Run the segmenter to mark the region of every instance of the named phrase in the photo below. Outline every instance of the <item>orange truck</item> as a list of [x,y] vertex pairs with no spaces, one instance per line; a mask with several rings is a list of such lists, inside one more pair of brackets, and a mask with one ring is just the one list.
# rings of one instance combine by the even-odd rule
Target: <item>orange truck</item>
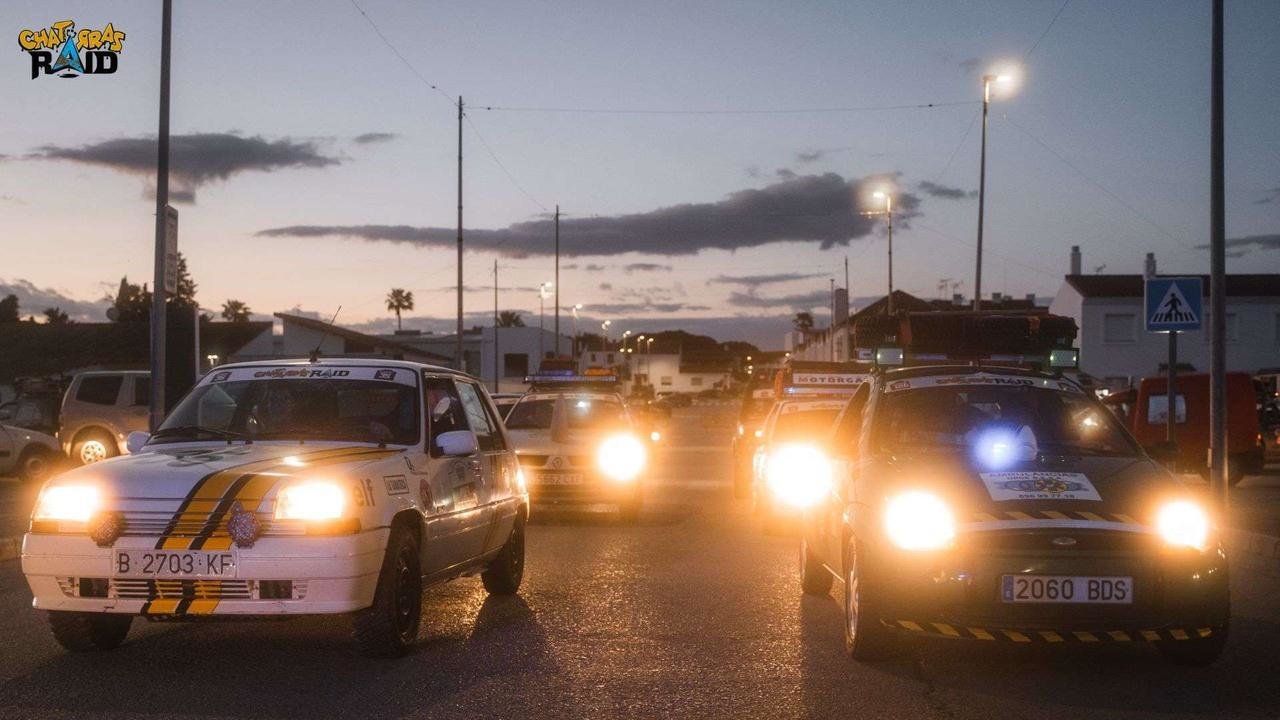
[[[1176,455],[1164,450],[1168,413],[1167,382],[1164,376],[1143,378],[1135,388],[1107,396],[1103,401],[1114,409],[1129,430],[1148,452],[1176,462],[1180,469],[1207,475],[1209,439],[1209,375],[1205,373],[1179,375],[1175,380],[1176,400]],[[1238,483],[1245,475],[1262,472],[1264,449],[1257,405],[1257,396],[1252,377],[1246,373],[1227,373],[1227,433],[1228,479],[1230,484]]]

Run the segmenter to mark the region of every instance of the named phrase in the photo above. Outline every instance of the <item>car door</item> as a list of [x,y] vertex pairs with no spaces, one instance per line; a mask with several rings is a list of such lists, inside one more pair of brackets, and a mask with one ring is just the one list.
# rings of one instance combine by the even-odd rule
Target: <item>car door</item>
[[861,448],[867,400],[870,396],[871,384],[864,382],[851,398],[832,434],[831,454],[836,470],[833,486],[824,505],[814,518],[817,527],[813,528],[819,535],[816,546],[822,548],[823,561],[831,568],[841,568],[845,546],[845,521],[847,508],[855,501],[855,483],[864,460]]
[[4,425],[0,425],[0,475],[8,475],[16,463],[19,450],[16,445],[14,437]]
[[477,537],[485,519],[479,493],[483,481],[481,457],[478,453],[468,457],[445,457],[436,442],[443,433],[470,429],[457,387],[451,376],[428,376],[423,377],[424,404],[428,426],[429,467],[425,477],[420,479],[419,490],[422,504],[428,513],[428,548],[423,570],[428,574],[442,571],[471,559],[479,554],[482,537]]
[[479,482],[478,491],[480,504],[483,510],[482,526],[477,528],[477,552],[481,554],[494,549],[505,541],[506,533],[499,532],[501,526],[508,526],[508,511],[503,500],[510,496],[511,470],[506,464],[507,452],[505,438],[482,389],[474,382],[460,380],[457,384],[469,425],[477,437],[480,459]]

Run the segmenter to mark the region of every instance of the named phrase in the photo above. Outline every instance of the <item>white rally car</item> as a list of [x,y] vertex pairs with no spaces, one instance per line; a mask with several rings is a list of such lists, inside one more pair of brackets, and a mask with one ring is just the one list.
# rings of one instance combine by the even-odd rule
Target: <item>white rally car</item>
[[516,458],[486,390],[473,378],[448,369],[392,360],[317,360],[226,365],[204,376],[150,438],[138,433],[130,437],[132,454],[77,469],[49,481],[40,493],[23,546],[22,565],[38,608],[46,611],[55,639],[70,650],[108,649],[123,642],[134,616],[169,618],[353,613],[355,639],[366,655],[400,655],[418,635],[422,586],[479,572],[489,593],[514,594],[522,579],[528,498]]

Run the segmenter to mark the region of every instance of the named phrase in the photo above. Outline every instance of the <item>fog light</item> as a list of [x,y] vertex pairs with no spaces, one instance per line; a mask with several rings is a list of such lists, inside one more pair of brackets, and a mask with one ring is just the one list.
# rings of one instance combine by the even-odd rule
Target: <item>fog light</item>
[[237,502],[230,513],[226,522],[226,528],[228,533],[237,546],[243,548],[251,548],[262,533],[262,525],[256,514],[245,509],[241,503]]
[[94,514],[90,519],[88,526],[88,534],[98,547],[110,547],[123,533],[125,522],[123,514],[119,512],[103,512]]

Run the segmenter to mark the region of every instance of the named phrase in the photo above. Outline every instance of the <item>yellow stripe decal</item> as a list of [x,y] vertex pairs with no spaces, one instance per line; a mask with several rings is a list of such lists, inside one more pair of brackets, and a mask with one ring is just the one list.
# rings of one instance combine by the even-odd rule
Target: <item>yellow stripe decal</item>
[[916,631],[920,632],[924,630],[920,625],[912,621],[905,621],[899,621],[899,624],[904,628],[909,630]]
[[1102,517],[1102,516],[1095,513],[1085,511],[1081,511],[1077,513],[1085,519],[1100,522],[1107,522],[1106,518]]
[[1122,522],[1129,524],[1138,524],[1137,520],[1130,516],[1126,514],[1115,514],[1114,517]]
[[1139,632],[1146,641],[1156,641],[1160,640],[1160,636],[1157,632],[1149,630],[1143,630]]
[[997,520],[996,516],[988,513],[979,512],[975,514],[977,520],[985,522],[993,522]]
[[995,637],[984,629],[969,627],[967,630],[978,639],[983,640],[995,640]]
[[1172,629],[1170,632],[1173,637],[1178,640],[1185,640],[1189,639],[1188,635],[1185,630],[1179,629]]
[[163,615],[172,614],[176,609],[181,600],[177,598],[162,598],[150,601],[147,608],[147,614],[152,615]]
[[1047,642],[1063,642],[1062,636],[1053,631],[1040,631],[1039,633]]
[[1012,630],[1003,630],[1002,632],[1013,641],[1018,642],[1031,642],[1031,639],[1027,636],[1020,632]]
[[1022,520],[1033,520],[1037,518],[1027,513],[1018,511],[1010,511],[1006,514],[1015,519]]
[[1050,510],[1045,510],[1047,511],[1043,511],[1043,516],[1044,515],[1051,519],[1064,520],[1068,520],[1071,518],[1062,512]]
[[1199,637],[1204,638],[1209,637],[1212,633],[1212,628],[1200,628],[1196,631]]
[[950,637],[961,637],[958,631],[950,625],[942,623],[933,623],[934,627],[938,629],[939,632]]
[[1076,638],[1083,642],[1098,642],[1099,640],[1093,633],[1085,631],[1076,631],[1072,633]]
[[1125,642],[1131,641],[1130,635],[1123,631],[1114,630],[1112,631],[1108,631],[1108,634],[1113,640]]

